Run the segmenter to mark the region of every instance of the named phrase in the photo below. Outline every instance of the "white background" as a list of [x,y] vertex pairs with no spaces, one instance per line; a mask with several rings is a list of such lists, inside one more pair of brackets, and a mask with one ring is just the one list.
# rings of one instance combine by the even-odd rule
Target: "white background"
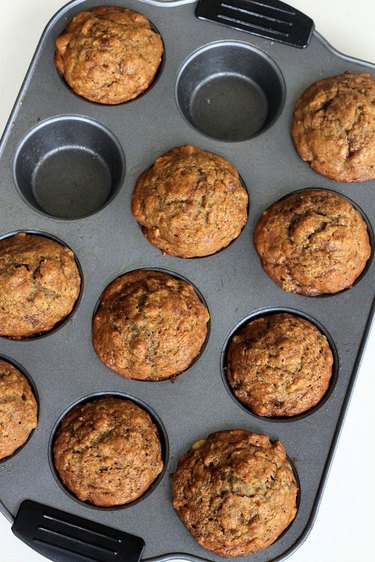
[[[375,460],[374,447],[375,409],[375,327],[370,336],[351,403],[315,524],[306,542],[289,558],[290,562],[371,562],[375,560],[375,519],[373,514],[375,499]],[[66,0],[0,0],[0,133],[4,127],[41,34],[46,24],[56,11],[65,4]],[[292,5],[308,14],[315,22],[317,30],[339,51],[375,63],[375,0],[291,0]],[[41,562],[46,560],[27,547],[12,535],[9,522],[0,513],[0,562]]]

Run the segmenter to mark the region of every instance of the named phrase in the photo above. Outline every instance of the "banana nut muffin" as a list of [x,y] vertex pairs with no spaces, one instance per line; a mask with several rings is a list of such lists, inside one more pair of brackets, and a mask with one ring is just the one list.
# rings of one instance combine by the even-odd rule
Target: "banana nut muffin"
[[148,270],[136,270],[120,276],[109,284],[101,296],[99,305],[93,320],[93,345],[100,359],[111,369],[127,378],[149,380],[160,380],[173,377],[187,369],[198,355],[206,339],[209,314],[206,306],[202,303],[193,287],[187,282],[160,271]]
[[315,171],[336,181],[349,182],[357,182],[375,179],[375,80],[370,74],[355,74],[347,72],[341,75],[325,78],[311,85],[298,99],[295,107],[292,126],[292,137],[297,151],[303,160],[307,161]]
[[327,338],[309,321],[298,316],[286,313],[276,313],[251,320],[245,324],[229,343],[226,360],[226,376],[235,396],[255,414],[263,416],[292,416],[303,413],[317,404],[327,391],[332,374],[333,356]]
[[3,459],[11,455],[26,442],[31,432],[37,425],[37,403],[34,395],[29,383],[26,378],[15,366],[0,358],[0,459]]
[[366,224],[361,215],[347,199],[335,193],[320,189],[310,189],[290,194],[272,205],[262,214],[256,225],[254,236],[254,242],[263,267],[270,277],[285,290],[308,296],[334,293],[350,287],[362,272],[371,254],[370,242]]
[[143,227],[143,231],[148,240],[166,254],[187,258],[210,255],[219,251],[238,237],[247,220],[248,195],[241,183],[237,170],[225,158],[193,146],[187,145],[174,148],[156,159],[152,167],[144,172],[138,179],[133,195],[132,204],[132,211],[135,218]]
[[54,465],[63,483],[80,501],[87,501],[98,506],[106,507],[126,504],[135,500],[145,493],[163,469],[161,445],[157,429],[149,414],[131,401],[113,396],[104,396],[89,402],[78,404],[64,417],[57,431],[53,447]]
[[55,64],[57,69],[75,93],[89,100],[103,104],[118,104],[135,98],[147,89],[153,81],[161,63],[163,51],[163,45],[160,35],[152,30],[149,20],[144,16],[130,9],[121,7],[101,6],[80,13],[71,20],[64,32],[56,39]]
[[296,514],[297,483],[283,445],[278,441],[271,443],[268,436],[255,434],[241,429],[233,429],[210,434],[206,440],[198,441],[180,460],[173,478],[173,505],[184,524],[201,546],[221,556],[232,557],[248,555],[263,549],[272,544],[294,519]]
[[81,283],[79,271],[72,251],[52,239],[39,235],[20,233],[0,240],[0,336],[19,338],[34,336],[49,331],[57,324],[65,319],[71,312],[79,296]]

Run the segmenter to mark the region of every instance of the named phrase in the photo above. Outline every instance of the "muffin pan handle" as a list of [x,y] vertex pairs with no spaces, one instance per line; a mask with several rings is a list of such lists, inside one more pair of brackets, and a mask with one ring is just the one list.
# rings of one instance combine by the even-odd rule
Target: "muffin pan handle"
[[142,538],[111,528],[30,500],[24,500],[20,506],[12,528],[14,534],[37,552],[56,562],[81,562],[85,561],[106,562],[116,561],[131,562],[139,562],[141,558],[145,545]]
[[308,47],[314,28],[314,23],[311,18],[292,7],[278,0],[199,0],[196,9],[195,14],[197,18],[208,20],[278,42],[300,48]]

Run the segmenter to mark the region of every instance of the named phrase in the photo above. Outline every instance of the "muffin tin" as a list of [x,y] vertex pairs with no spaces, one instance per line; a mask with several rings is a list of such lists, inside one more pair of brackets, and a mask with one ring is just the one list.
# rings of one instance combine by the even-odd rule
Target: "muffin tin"
[[[40,406],[38,427],[22,450],[0,464],[1,511],[12,521],[23,500],[32,500],[145,539],[144,559],[165,560],[177,552],[186,559],[222,560],[196,544],[172,508],[170,479],[180,455],[195,441],[216,430],[240,427],[282,440],[300,483],[298,515],[289,528],[270,548],[244,559],[257,561],[282,560],[303,541],[314,519],[373,313],[373,259],[359,281],[350,289],[337,295],[311,298],[285,293],[264,273],[251,240],[255,224],[264,209],[284,195],[301,188],[318,187],[330,189],[351,199],[364,215],[370,227],[375,224],[374,181],[357,184],[336,183],[313,172],[296,154],[289,134],[295,98],[313,81],[346,71],[375,73],[375,66],[340,55],[315,31],[306,49],[299,49],[195,18],[193,4],[104,1],[99,2],[75,0],[59,11],[46,28],[5,132],[0,149],[0,171],[2,180],[1,237],[24,229],[49,234],[72,248],[82,267],[84,286],[81,299],[73,317],[56,331],[43,337],[19,341],[1,338],[0,355],[18,364],[30,377],[36,388]],[[155,267],[188,279],[201,293],[211,313],[211,327],[207,345],[195,365],[174,380],[155,383],[126,380],[106,368],[98,359],[91,344],[91,317],[103,288],[118,275],[133,269]],[[147,241],[130,212],[130,201],[136,178],[159,154],[181,144],[192,144],[227,157],[237,168],[250,194],[249,219],[239,238],[227,248],[210,257],[185,260],[163,255]],[[165,433],[166,470],[160,480],[143,500],[122,508],[102,509],[84,504],[73,498],[59,483],[50,460],[54,430],[64,414],[79,401],[105,393],[127,396],[154,412]],[[327,398],[313,411],[289,420],[264,419],[253,415],[235,402],[222,377],[223,356],[229,336],[248,318],[273,311],[291,311],[313,320],[328,336],[335,355],[335,374]],[[99,4],[125,5],[146,15],[161,34],[166,51],[158,79],[142,97],[118,106],[99,106],[74,95],[58,75],[53,64],[54,40],[75,13]],[[265,117],[254,123],[251,114],[236,121],[238,106],[246,111],[249,98],[257,115],[263,110]],[[230,107],[215,99],[219,90],[236,91],[235,103]],[[205,129],[205,104],[214,110]],[[68,192],[74,180],[81,189]],[[218,126],[228,120],[229,130]]]

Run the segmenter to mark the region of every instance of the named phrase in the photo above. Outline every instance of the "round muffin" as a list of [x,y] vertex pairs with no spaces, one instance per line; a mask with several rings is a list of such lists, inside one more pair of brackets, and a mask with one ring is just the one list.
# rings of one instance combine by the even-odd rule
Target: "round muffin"
[[41,334],[50,330],[70,314],[79,296],[81,283],[79,271],[72,251],[53,240],[43,236],[23,233],[0,240],[0,335],[15,338],[28,337]]
[[235,429],[210,434],[206,440],[198,441],[180,460],[173,478],[173,505],[184,524],[201,546],[221,556],[232,557],[248,555],[263,549],[272,544],[294,519],[296,514],[297,483],[282,444],[278,441],[271,443],[268,436],[255,434],[241,429]]
[[303,160],[307,161],[315,171],[336,181],[349,182],[357,182],[375,179],[375,80],[370,74],[355,74],[347,72],[341,75],[323,79],[311,85],[298,99],[294,111],[292,127],[292,137],[297,151]]
[[144,172],[137,181],[132,200],[132,211],[135,218],[143,227],[143,231],[148,240],[166,254],[187,258],[206,256],[217,252],[225,247],[238,237],[247,220],[248,195],[241,183],[239,175],[233,165],[219,155],[187,145],[174,148],[156,159],[152,167]]
[[327,391],[332,374],[333,356],[327,339],[311,322],[298,316],[286,313],[276,313],[252,320],[244,325],[239,332],[232,337],[228,347],[226,359],[226,376],[236,398],[254,413],[261,416],[294,416],[302,413],[317,405]]
[[26,442],[31,432],[37,425],[37,403],[34,395],[29,383],[26,378],[15,366],[0,358],[0,459],[3,459],[11,455]]
[[64,417],[57,431],[53,447],[54,465],[63,483],[80,501],[86,501],[98,506],[107,507],[126,504],[135,500],[145,493],[163,469],[161,445],[157,429],[149,414],[131,401],[111,396],[104,396],[89,402],[78,404]]
[[263,267],[270,277],[286,291],[311,296],[336,293],[351,286],[362,272],[371,254],[370,242],[366,224],[360,213],[354,208],[348,200],[332,192],[320,189],[309,189],[299,192],[295,192],[276,202],[262,214],[255,228],[254,242]]
[[103,104],[119,104],[135,98],[145,91],[153,81],[161,63],[163,51],[163,45],[160,35],[152,30],[149,20],[144,16],[128,8],[107,6],[100,6],[80,13],[71,20],[64,32],[56,39],[55,64],[57,69],[75,93],[91,101]]
[[187,282],[160,271],[148,270],[136,270],[123,275],[109,284],[101,296],[98,308],[93,318],[93,345],[98,356],[108,367],[126,378],[156,381],[173,377],[187,369],[199,354],[206,339],[209,314],[206,306],[202,303],[193,287]]

